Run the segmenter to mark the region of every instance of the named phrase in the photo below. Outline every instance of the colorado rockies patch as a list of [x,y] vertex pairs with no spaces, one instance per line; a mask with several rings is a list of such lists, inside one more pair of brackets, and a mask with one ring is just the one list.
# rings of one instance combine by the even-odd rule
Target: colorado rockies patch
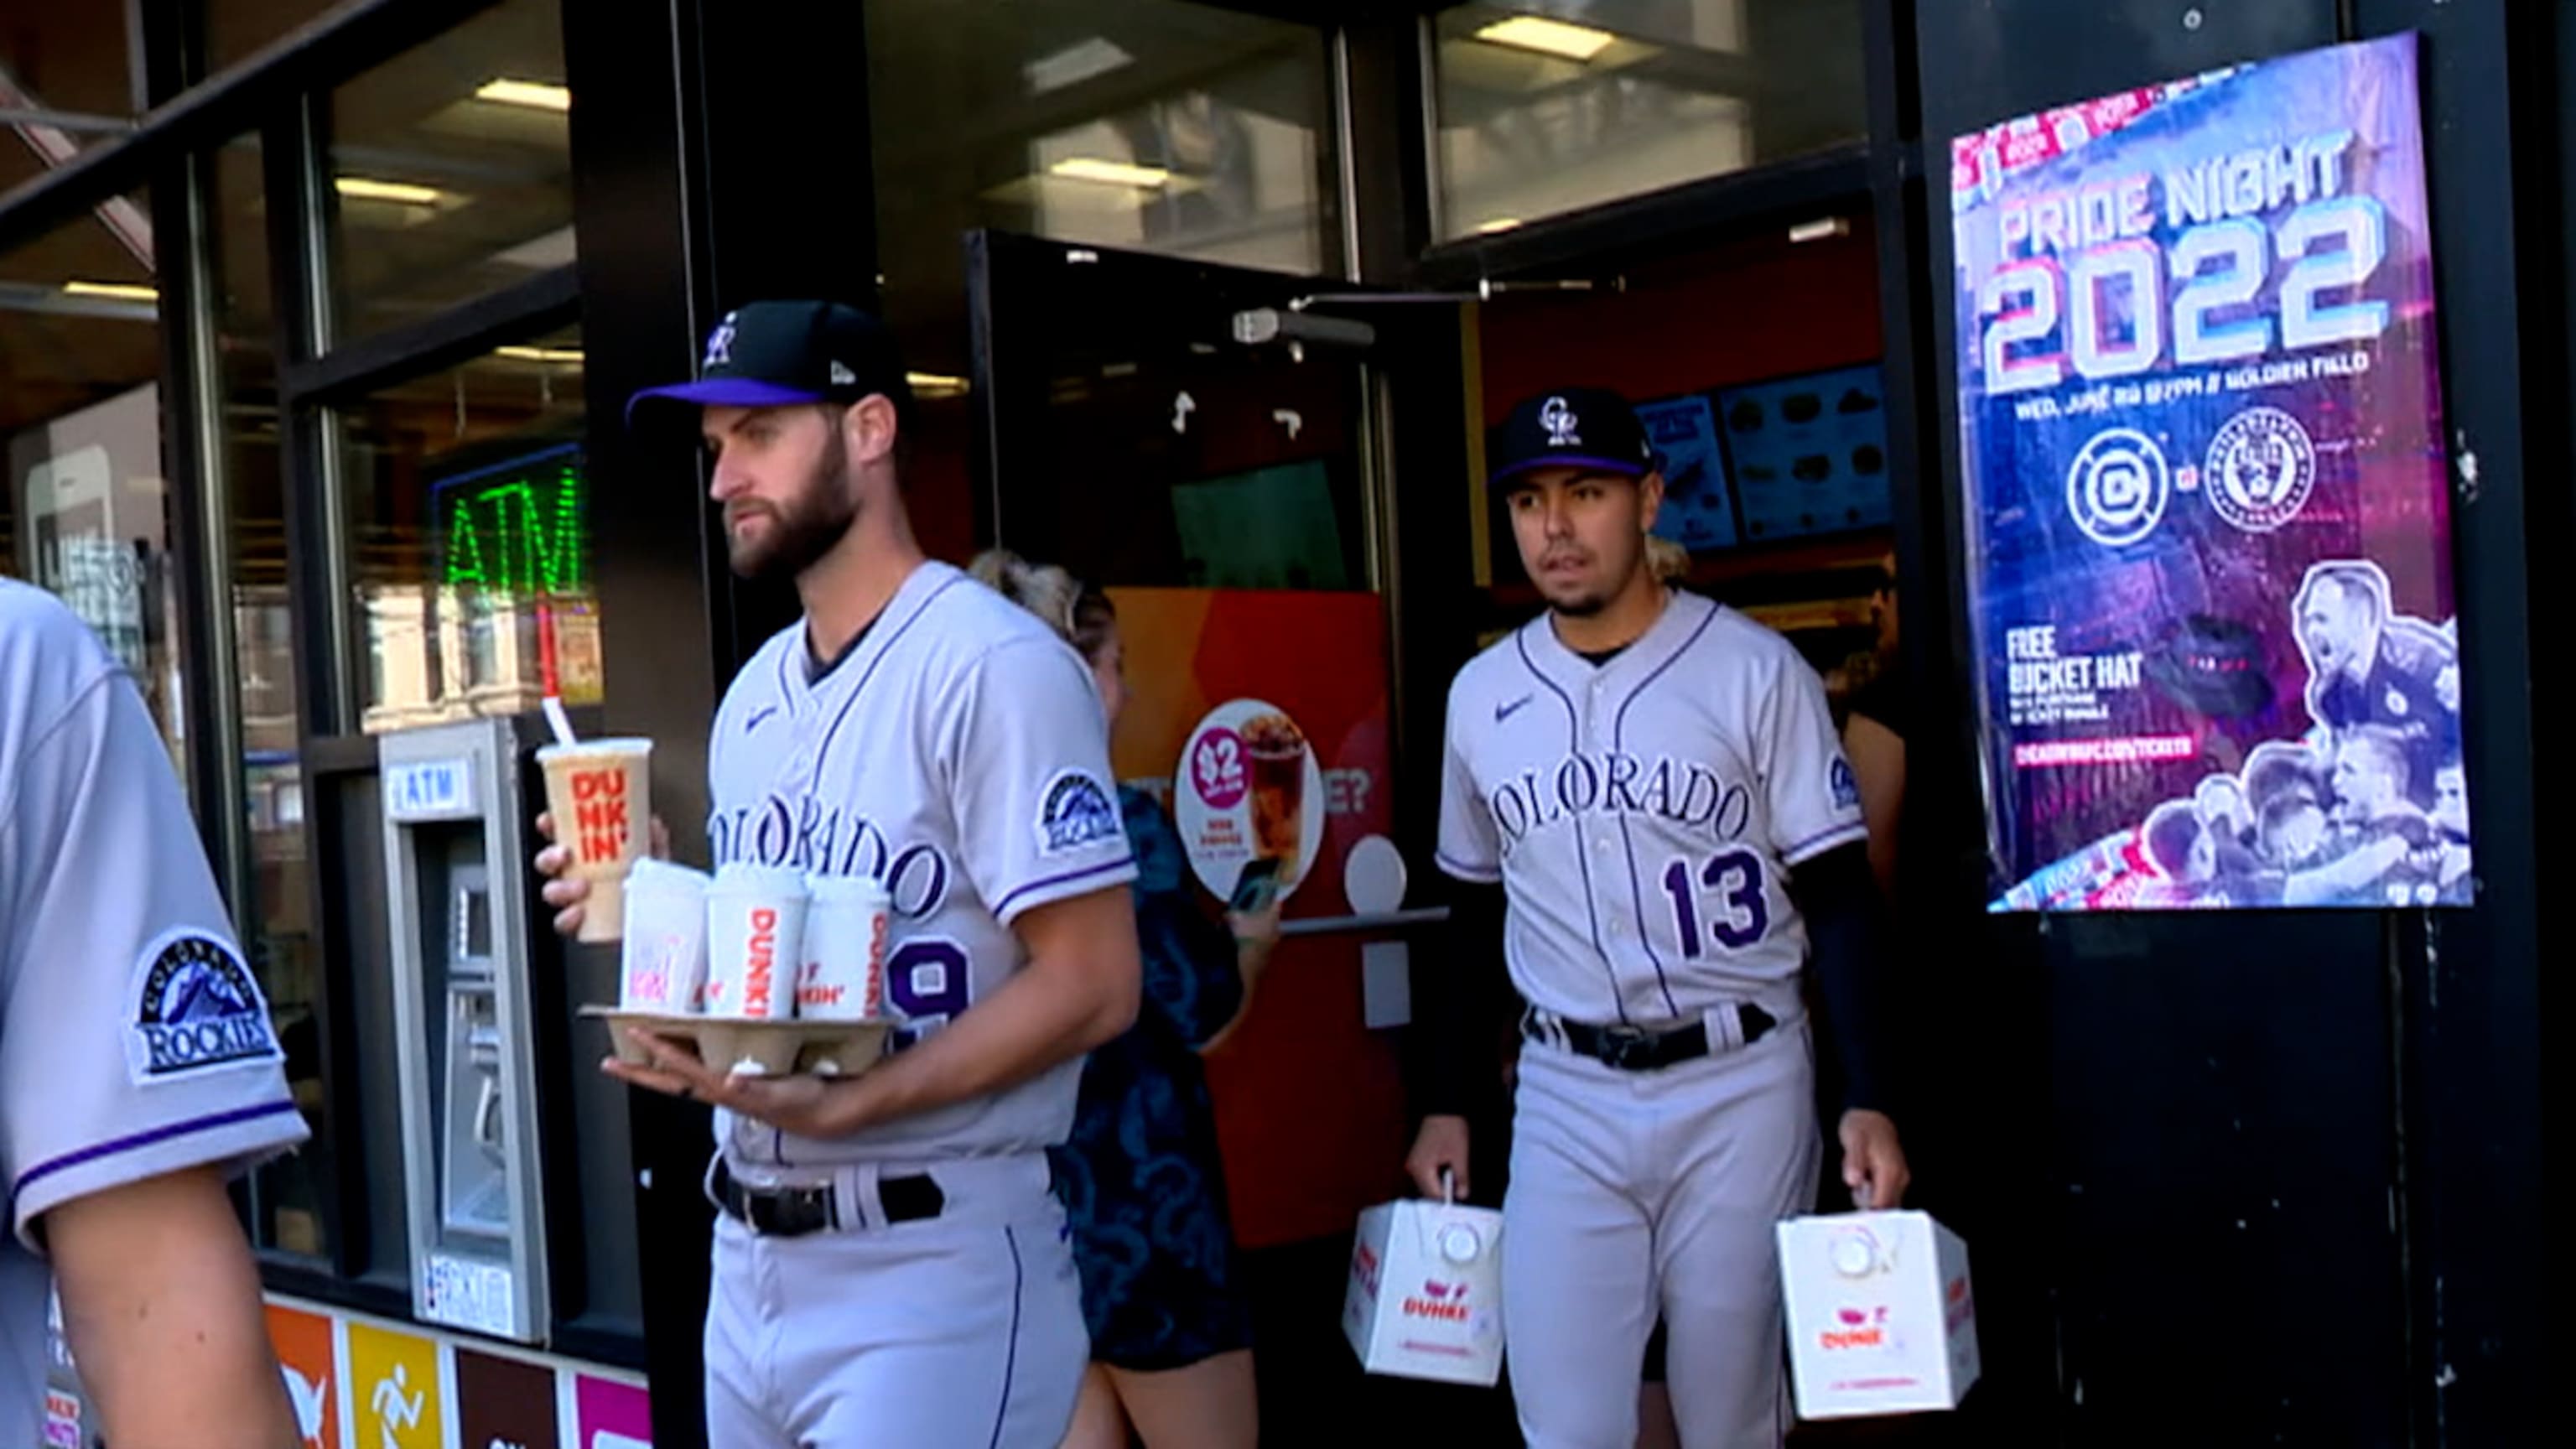
[[1830,786],[1834,805],[1840,809],[1856,809],[1860,807],[1861,797],[1854,771],[1845,759],[1838,757],[1833,760],[1830,770]]
[[1046,788],[1036,829],[1042,854],[1058,854],[1121,837],[1121,815],[1105,786],[1083,770],[1067,770],[1056,775]]
[[165,934],[147,947],[134,965],[134,1016],[126,1044],[131,1078],[138,1086],[239,1063],[275,1061],[282,1057],[262,995],[234,947],[208,934],[184,929]]

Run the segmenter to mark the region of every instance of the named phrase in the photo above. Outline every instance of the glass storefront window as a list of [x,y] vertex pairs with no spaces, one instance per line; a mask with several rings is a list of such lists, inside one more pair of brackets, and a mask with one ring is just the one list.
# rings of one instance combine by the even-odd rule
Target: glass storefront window
[[313,881],[305,828],[305,776],[301,765],[295,637],[289,598],[285,469],[281,449],[261,148],[256,137],[243,137],[217,151],[214,162],[225,449],[233,558],[230,598],[236,638],[236,702],[241,716],[243,785],[251,851],[248,900],[236,903],[235,916],[276,1022],[291,1088],[314,1133],[311,1146],[261,1169],[251,1186],[253,1240],[264,1249],[309,1256],[328,1253],[320,1193],[332,1169],[317,1003],[323,962],[312,915]]
[[335,8],[336,0],[197,0],[202,7],[209,73],[237,63]]
[[120,3],[10,4],[0,19],[0,116],[0,192],[64,163],[84,149],[112,138],[137,110],[127,43],[127,6]]
[[560,0],[507,0],[441,37],[345,85],[333,95],[330,164],[334,194],[339,336],[345,340],[420,321],[574,260],[568,114],[560,29]]
[[960,500],[957,511],[924,504],[916,521],[930,547],[964,551],[974,540],[961,504],[969,495],[965,234],[979,227],[1299,274],[1334,271],[1341,263],[1327,45],[1319,29],[1175,0],[872,0],[865,11],[880,267],[887,320],[900,335],[923,405],[911,474],[916,498]]
[[566,704],[597,703],[602,692],[598,617],[589,564],[588,478],[580,445],[583,422],[582,355],[578,329],[567,329],[380,392],[347,412],[355,584],[367,658],[363,726],[370,733],[478,716],[523,713],[541,705],[550,661]]
[[1864,139],[1866,131],[1863,38],[1858,0],[1552,0],[1548,3],[1463,5],[1445,9],[1436,19],[1441,231],[1447,239],[1509,230],[1529,221]]
[[117,225],[118,218],[146,212],[141,198],[123,198],[0,259],[0,460],[5,460],[6,498],[0,500],[0,558],[8,572],[60,594],[130,672],[184,777],[184,672],[179,655],[168,489],[162,470],[157,300],[148,227],[138,235]]

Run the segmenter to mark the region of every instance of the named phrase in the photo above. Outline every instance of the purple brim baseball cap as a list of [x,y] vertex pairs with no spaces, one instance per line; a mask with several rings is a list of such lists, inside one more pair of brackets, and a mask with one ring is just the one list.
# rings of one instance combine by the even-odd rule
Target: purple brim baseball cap
[[1570,453],[1551,453],[1520,459],[1491,473],[1488,486],[1500,487],[1529,473],[1552,467],[1568,467],[1614,474],[1629,478],[1643,478],[1653,466],[1634,458],[1613,458],[1590,454]]
[[757,378],[732,376],[713,378],[640,390],[630,399],[625,412],[630,425],[639,404],[658,399],[707,406],[771,407],[828,402],[826,395]]

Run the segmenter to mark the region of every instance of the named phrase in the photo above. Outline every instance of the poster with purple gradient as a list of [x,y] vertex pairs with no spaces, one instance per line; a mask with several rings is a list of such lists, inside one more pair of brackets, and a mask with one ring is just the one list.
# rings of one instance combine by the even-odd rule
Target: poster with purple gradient
[[2448,507],[2414,36],[2276,58],[2026,117],[1953,141],[1960,401],[1974,631],[1995,911],[2465,905],[2472,889]]

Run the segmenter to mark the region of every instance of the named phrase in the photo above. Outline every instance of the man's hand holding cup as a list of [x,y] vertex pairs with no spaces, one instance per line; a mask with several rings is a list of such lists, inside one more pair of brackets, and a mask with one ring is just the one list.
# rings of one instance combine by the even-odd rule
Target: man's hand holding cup
[[[550,843],[538,852],[533,865],[544,881],[540,894],[547,905],[556,909],[554,927],[560,935],[582,939],[603,939],[583,933],[592,893],[591,881],[571,873],[574,862],[572,847],[558,842],[555,818],[551,811],[539,814],[535,823],[539,835]],[[665,824],[657,815],[649,820],[649,848],[653,858],[668,861],[671,857],[670,838]],[[617,923],[611,922],[608,939],[615,938]]]

